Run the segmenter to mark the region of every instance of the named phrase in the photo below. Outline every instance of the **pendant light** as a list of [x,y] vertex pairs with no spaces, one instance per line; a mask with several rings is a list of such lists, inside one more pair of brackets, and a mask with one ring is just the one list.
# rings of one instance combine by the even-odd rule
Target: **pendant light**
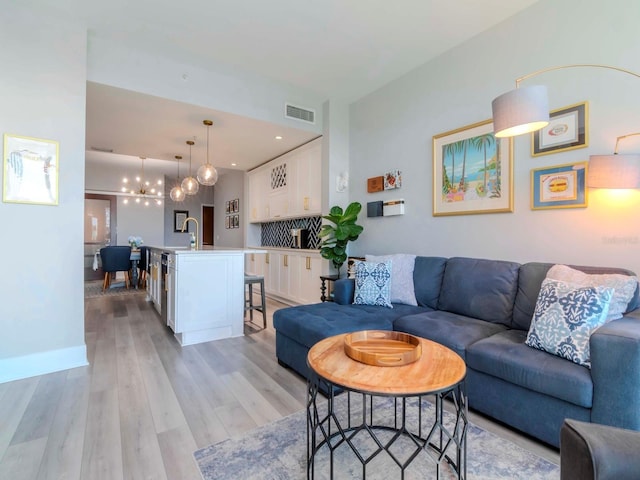
[[218,173],[216,169],[213,165],[209,163],[209,127],[213,125],[213,122],[210,120],[204,120],[203,123],[207,129],[207,148],[206,163],[199,167],[197,174],[197,179],[200,184],[207,186],[213,186],[217,182],[218,178]]
[[185,142],[189,145],[189,172],[187,177],[181,181],[181,187],[185,195],[193,195],[197,193],[199,189],[199,185],[197,180],[191,176],[191,169],[192,147],[195,141],[189,140]]
[[183,157],[177,154],[175,157],[177,161],[177,170],[176,185],[171,189],[170,194],[170,199],[177,203],[184,201],[185,194],[180,184],[180,178],[179,180],[180,175],[179,171],[180,161]]

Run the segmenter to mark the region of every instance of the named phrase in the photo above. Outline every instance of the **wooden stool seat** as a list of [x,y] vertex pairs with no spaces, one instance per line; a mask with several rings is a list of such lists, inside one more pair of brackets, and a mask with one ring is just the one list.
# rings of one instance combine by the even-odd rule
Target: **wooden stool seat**
[[[266,315],[266,302],[264,286],[264,276],[260,275],[253,275],[245,274],[244,280],[245,286],[248,285],[248,295],[245,299],[245,317],[247,311],[249,311],[250,319],[250,323],[253,323],[253,311],[257,310],[261,312],[263,316],[263,328],[266,328],[267,324]],[[253,298],[253,284],[260,284],[261,304],[257,305],[254,305]]]

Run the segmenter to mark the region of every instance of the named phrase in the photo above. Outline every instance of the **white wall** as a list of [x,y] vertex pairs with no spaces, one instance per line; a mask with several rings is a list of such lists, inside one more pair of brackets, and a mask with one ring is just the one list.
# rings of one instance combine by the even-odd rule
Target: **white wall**
[[[245,203],[246,202],[244,192],[245,173],[241,171],[227,169],[225,170],[220,169],[219,172],[221,176],[215,187],[214,197],[215,211],[214,229],[215,233],[214,242],[215,246],[225,247],[240,248],[244,246],[244,233],[246,222],[247,209]],[[226,202],[235,199],[239,199],[239,213],[233,215],[239,215],[240,224],[239,228],[225,229],[226,206]]]
[[[198,192],[194,195],[186,195],[184,201],[177,203],[173,202],[168,195],[171,189],[176,183],[176,179],[167,176],[165,179],[165,191],[164,232],[164,241],[155,245],[174,246],[182,246],[186,247],[190,245],[190,236],[188,232],[195,232],[195,225],[190,221],[185,232],[174,232],[174,210],[188,211],[188,215],[196,219],[199,224],[199,245],[202,245],[202,205],[212,206],[214,203],[214,192],[219,186],[204,186],[200,185]],[[214,215],[219,215],[219,212],[214,212]]]
[[0,60],[6,71],[0,76],[1,132],[50,139],[59,141],[59,206],[48,206],[0,203],[0,217],[3,223],[0,247],[3,254],[0,290],[0,382],[78,366],[86,364],[86,349],[84,341],[83,278],[84,140],[86,69],[86,28],[70,24],[42,9],[37,14],[27,11],[23,6],[10,3],[3,5],[3,27],[0,31]]
[[[519,261],[542,261],[625,267],[640,273],[640,225],[638,221],[640,191],[632,191],[616,197],[610,192],[591,189],[588,209],[530,210],[530,169],[588,160],[590,154],[612,153],[616,136],[640,130],[640,79],[614,71],[597,69],[573,69],[551,72],[527,81],[524,85],[545,84],[549,87],[551,109],[589,100],[590,139],[588,148],[534,158],[530,154],[530,136],[517,137],[514,146],[514,213],[432,217],[432,137],[440,133],[491,118],[491,99],[513,88],[517,77],[545,67],[575,63],[604,63],[640,72],[640,40],[637,33],[637,20],[640,16],[640,3],[635,0],[604,2],[597,0],[542,0],[529,9],[388,85],[352,105],[350,129],[350,199],[363,203],[404,197],[407,213],[403,216],[368,219],[362,214],[364,233],[351,249],[352,254],[407,252],[425,255],[472,256]],[[403,187],[398,190],[372,194],[366,193],[366,179],[396,168],[403,171]],[[623,144],[620,153],[640,151],[639,136]]]
[[[165,211],[168,207],[165,203],[170,202],[169,198],[163,199],[163,206],[157,206],[154,202],[147,206],[142,203],[136,204],[131,197],[117,196],[116,231],[116,245],[128,245],[128,236],[140,236],[143,240],[145,245],[156,246],[164,245],[165,217]],[[85,169],[85,189],[92,192],[110,194],[119,192],[122,185],[123,174],[135,175],[137,166],[133,168],[120,170],[98,162],[86,162]],[[160,179],[165,180],[163,176],[149,177],[149,179]],[[129,203],[124,204],[125,198],[129,198]],[[87,155],[92,154],[88,151]]]

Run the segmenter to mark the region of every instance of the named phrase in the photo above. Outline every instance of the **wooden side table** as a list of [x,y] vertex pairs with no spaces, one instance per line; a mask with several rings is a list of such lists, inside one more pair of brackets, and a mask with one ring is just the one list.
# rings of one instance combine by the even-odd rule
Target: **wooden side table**
[[[329,301],[333,301],[331,295],[333,288],[333,283],[340,278],[339,275],[320,275],[321,283],[321,295],[320,299],[322,302]],[[327,296],[327,287],[330,293]],[[326,283],[326,282],[328,282],[328,287]]]
[[[352,461],[361,463],[362,479],[367,477],[367,466],[374,457],[385,452],[400,470],[400,477],[404,479],[407,468],[417,458],[433,465],[438,479],[445,468],[450,469],[457,479],[466,479],[466,436],[468,420],[465,386],[466,366],[461,357],[447,347],[426,339],[421,339],[422,355],[417,361],[406,365],[389,367],[368,365],[351,359],[344,351],[345,333],[321,340],[310,349],[307,359],[311,372],[308,382],[307,409],[307,478],[315,478],[316,457],[328,458],[329,477],[334,478],[334,453],[326,455],[326,450],[332,451],[339,445],[346,445],[352,451]],[[394,398],[392,408],[395,421],[390,426],[376,422],[375,404],[383,397]],[[365,429],[377,447],[374,451],[360,451],[354,438]],[[336,406],[335,386],[346,390],[347,402],[346,413]],[[395,440],[408,438],[408,459],[400,461],[395,454],[399,448]],[[432,425],[423,427],[430,405],[422,396],[433,395],[435,406]],[[418,408],[418,425],[409,424],[406,414],[410,408]],[[454,418],[444,419],[444,399],[451,400]],[[326,401],[320,391],[329,392]],[[388,441],[390,431],[394,440]],[[358,397],[353,401],[352,394]]]

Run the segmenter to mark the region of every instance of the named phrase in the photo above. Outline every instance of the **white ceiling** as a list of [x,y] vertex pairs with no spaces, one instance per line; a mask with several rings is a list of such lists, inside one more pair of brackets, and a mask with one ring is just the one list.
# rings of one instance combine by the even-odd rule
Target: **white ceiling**
[[[137,49],[203,68],[214,63],[264,76],[306,89],[328,99],[335,98],[351,102],[373,91],[533,4],[538,0],[278,0],[184,0],[180,2],[164,0],[60,0],[53,5],[49,0],[27,0],[33,3],[46,3],[48,8],[64,10],[66,14],[78,17],[88,25],[90,37],[111,39]],[[237,162],[238,168],[247,169],[312,138],[312,134],[222,113],[94,84],[89,84],[87,94],[87,151],[92,146],[113,148],[114,152],[167,160],[187,149],[181,147],[188,136],[199,135],[205,140],[206,130],[187,131],[186,126],[210,117],[216,124],[211,130],[212,159],[214,164]],[[285,137],[285,141],[274,144],[275,133]]]

